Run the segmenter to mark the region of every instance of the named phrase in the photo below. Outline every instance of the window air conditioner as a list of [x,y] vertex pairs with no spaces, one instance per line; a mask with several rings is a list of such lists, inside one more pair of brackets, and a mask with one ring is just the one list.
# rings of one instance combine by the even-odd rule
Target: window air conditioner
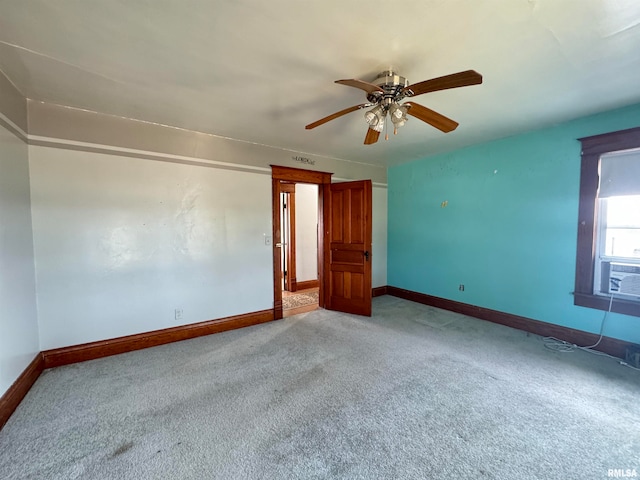
[[640,299],[640,265],[618,263],[610,262],[609,279],[609,294],[621,294],[639,297]]

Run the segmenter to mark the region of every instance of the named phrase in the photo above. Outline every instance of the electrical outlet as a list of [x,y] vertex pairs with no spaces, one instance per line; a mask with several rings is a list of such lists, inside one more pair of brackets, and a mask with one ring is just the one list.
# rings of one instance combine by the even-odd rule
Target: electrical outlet
[[176,308],[175,311],[175,320],[182,320],[183,318],[183,309],[181,308]]
[[460,284],[459,287],[459,291],[464,291],[465,289],[465,288],[464,284]]
[[265,246],[271,246],[272,244],[272,237],[270,236],[265,236],[264,238],[264,242]]

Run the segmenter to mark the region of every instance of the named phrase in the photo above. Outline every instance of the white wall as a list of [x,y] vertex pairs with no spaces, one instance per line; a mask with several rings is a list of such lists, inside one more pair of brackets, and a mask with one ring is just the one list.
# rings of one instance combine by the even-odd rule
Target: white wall
[[387,286],[387,188],[374,186],[372,189],[372,252],[372,287]]
[[314,280],[318,279],[317,236],[318,210],[318,186],[309,184],[295,184],[295,191],[296,253],[296,278],[297,282]]
[[37,320],[30,198],[28,152],[26,143],[0,125],[0,397],[8,389],[39,352]]
[[[39,351],[272,308],[272,251],[263,238],[271,233],[271,192],[269,163],[299,167],[291,152],[76,110],[30,102],[29,126],[31,147],[15,134],[27,129],[27,102],[0,74],[0,396],[7,390]],[[373,287],[386,285],[386,188],[373,187]],[[386,183],[386,168],[312,156],[310,169],[332,171],[339,181],[370,178],[379,183]],[[302,266],[297,277],[302,280],[318,276]],[[182,309],[182,319],[175,319],[175,309]],[[59,126],[61,135],[49,135]],[[227,163],[227,168],[212,168]]]
[[[267,175],[45,147],[30,146],[33,222],[41,345],[42,350],[110,338],[272,308],[273,300],[271,247],[265,245],[264,236],[271,235],[271,178]],[[175,320],[175,308],[183,309],[183,319]]]
[[[185,163],[177,163],[95,152],[31,145],[29,151],[31,178],[33,228],[40,332],[40,348],[44,350],[269,309],[273,306],[272,249],[265,244],[265,235],[271,235],[271,180],[269,172],[246,172]],[[386,188],[373,187],[373,286],[386,285]],[[183,309],[182,319],[175,319],[175,309]]]

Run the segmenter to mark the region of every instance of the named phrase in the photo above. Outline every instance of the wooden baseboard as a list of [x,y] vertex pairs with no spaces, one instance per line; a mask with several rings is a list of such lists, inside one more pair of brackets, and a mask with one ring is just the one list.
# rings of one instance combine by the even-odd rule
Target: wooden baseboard
[[51,368],[128,352],[207,335],[254,325],[274,320],[274,310],[270,309],[261,311],[165,329],[72,346],[43,351],[44,368]]
[[0,399],[0,430],[4,426],[17,407],[33,385],[44,369],[44,362],[42,354],[38,353],[32,361]]
[[44,369],[90,360],[202,336],[245,327],[267,322],[274,320],[274,309],[260,311],[187,325],[95,342],[48,350],[38,353],[34,359],[7,391],[0,399],[0,429],[3,427]]
[[283,313],[284,309],[283,308],[283,304],[282,299],[278,301],[274,302],[274,307],[272,312],[274,320],[278,320],[283,318]]
[[[386,292],[390,295],[435,307],[478,318],[543,336],[554,337],[579,346],[588,346],[593,345],[598,341],[599,335],[590,333],[511,314],[459,302],[399,288],[388,285]],[[631,343],[608,337],[603,337],[598,346],[593,349],[621,358],[625,357],[626,349]]]
[[296,286],[297,290],[303,290],[313,288],[318,288],[319,286],[319,280],[315,279],[317,280],[313,280],[296,282]]
[[388,292],[388,286],[383,286],[379,287],[376,287],[372,289],[372,297],[376,297],[386,295]]

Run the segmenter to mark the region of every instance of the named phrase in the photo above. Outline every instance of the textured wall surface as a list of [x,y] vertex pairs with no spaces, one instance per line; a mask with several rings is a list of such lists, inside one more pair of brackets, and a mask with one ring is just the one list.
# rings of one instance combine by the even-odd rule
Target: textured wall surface
[[12,133],[0,126],[0,396],[6,391],[33,359],[39,350],[34,268],[34,259],[32,233],[27,145]]
[[[554,127],[428,158],[389,169],[389,284],[398,287],[595,333],[599,331],[604,312],[573,305],[580,168],[580,144],[577,138],[640,126],[640,105],[570,122]],[[604,335],[640,343],[639,318],[612,314],[607,319]],[[465,291],[458,290],[460,283],[465,285]]]
[[[88,342],[273,308],[272,250],[263,237],[271,235],[271,175],[179,163],[162,162],[102,153],[78,151],[40,146],[30,146],[33,228],[36,263],[41,349],[47,349]],[[386,238],[385,223],[376,219],[386,215],[386,197],[377,194],[374,200],[374,224],[378,238]],[[386,280],[381,254],[378,264],[374,264],[374,278]]]
[[[29,147],[32,172],[34,242],[37,261],[38,299],[42,349],[86,342],[272,308],[272,270],[271,247],[265,246],[264,236],[271,234],[270,176],[266,175],[42,147]],[[183,310],[181,318],[176,318],[175,309]]]

